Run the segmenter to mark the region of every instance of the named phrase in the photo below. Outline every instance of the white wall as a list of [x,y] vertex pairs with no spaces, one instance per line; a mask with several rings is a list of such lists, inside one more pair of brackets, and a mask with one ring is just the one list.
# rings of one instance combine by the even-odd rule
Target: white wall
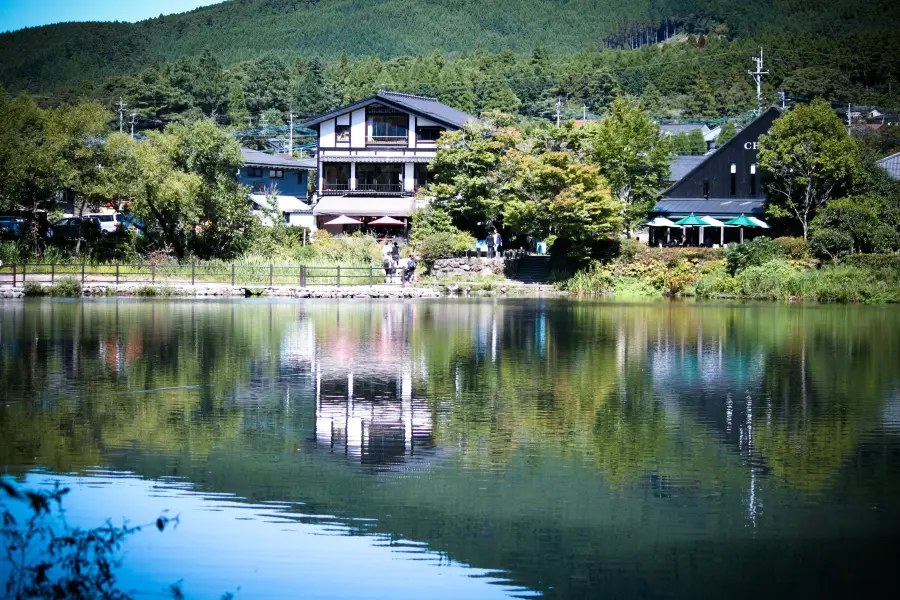
[[411,149],[416,147],[416,134],[415,130],[416,126],[416,117],[410,113],[408,124],[408,145]]
[[335,147],[335,119],[330,119],[325,121],[320,124],[319,145],[325,147]]
[[410,192],[414,191],[414,163],[404,163],[404,191]]
[[364,107],[355,111],[353,111],[351,121],[351,147],[358,148],[365,148],[367,133],[366,112]]

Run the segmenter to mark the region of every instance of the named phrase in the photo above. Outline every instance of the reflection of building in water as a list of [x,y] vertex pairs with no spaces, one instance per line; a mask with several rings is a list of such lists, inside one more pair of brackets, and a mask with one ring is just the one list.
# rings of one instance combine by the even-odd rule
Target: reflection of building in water
[[431,454],[433,449],[431,408],[423,398],[413,398],[413,385],[410,367],[406,365],[401,368],[401,373],[394,377],[374,376],[360,377],[351,372],[342,377],[317,375],[316,388],[316,425],[315,435],[317,447],[359,458],[363,464],[378,465],[394,464]]

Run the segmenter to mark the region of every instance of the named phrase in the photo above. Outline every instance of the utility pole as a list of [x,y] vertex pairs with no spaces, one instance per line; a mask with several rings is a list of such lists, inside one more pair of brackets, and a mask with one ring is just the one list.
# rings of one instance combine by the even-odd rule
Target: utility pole
[[129,121],[131,129],[131,138],[133,141],[134,137],[134,128],[136,120],[136,113],[132,112],[130,116],[130,121]]
[[748,71],[756,83],[757,95],[757,117],[762,111],[763,100],[762,91],[762,80],[763,76],[769,74],[768,71],[763,71],[763,49],[761,46],[759,56],[751,57],[751,58],[756,64],[756,71]]
[[586,114],[587,106],[585,105],[583,105],[583,121],[587,122],[586,121]]
[[293,115],[291,111],[289,114],[289,131],[288,154],[289,156],[293,156]]
[[784,110],[786,109],[786,94],[784,90],[779,91],[779,96],[781,105],[781,109]]
[[557,98],[556,109],[556,125],[557,129],[560,125],[561,111],[562,102],[561,98]]
[[847,125],[848,133],[850,133],[852,128],[852,116],[851,103],[848,103],[846,114],[847,121]]
[[120,96],[120,100],[118,104],[119,122],[119,132],[122,133],[123,131],[123,121],[124,111],[127,105]]

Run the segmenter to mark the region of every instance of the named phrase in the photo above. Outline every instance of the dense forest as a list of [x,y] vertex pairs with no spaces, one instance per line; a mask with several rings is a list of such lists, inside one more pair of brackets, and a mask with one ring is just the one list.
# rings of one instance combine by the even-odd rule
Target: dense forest
[[211,114],[224,123],[257,125],[264,111],[272,111],[264,121],[273,124],[291,111],[301,117],[366,95],[379,88],[433,95],[471,113],[495,108],[537,118],[555,115],[557,98],[564,99],[563,116],[598,114],[620,93],[641,97],[656,116],[710,120],[744,113],[755,106],[755,91],[746,70],[762,45],[767,57],[766,97],[771,103],[781,89],[796,97],[822,97],[838,102],[895,106],[900,85],[900,40],[888,29],[900,14],[900,6],[887,0],[875,0],[862,11],[845,0],[752,0],[738,4],[713,0],[567,0],[509,0],[489,3],[470,0],[282,0],[276,1],[238,0],[136,23],[66,23],[0,34],[0,81],[10,93],[29,92],[44,106],[95,99],[110,107],[122,96],[136,113],[141,129],[176,119]]

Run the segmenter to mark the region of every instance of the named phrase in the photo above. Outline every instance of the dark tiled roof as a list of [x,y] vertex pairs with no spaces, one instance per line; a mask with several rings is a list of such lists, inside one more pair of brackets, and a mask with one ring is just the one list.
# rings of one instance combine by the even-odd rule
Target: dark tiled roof
[[272,154],[247,148],[241,148],[245,163],[249,166],[276,167],[284,169],[296,169],[300,170],[313,169],[317,167],[316,160],[312,158],[298,159],[275,154]]
[[742,214],[760,216],[764,214],[764,200],[758,200],[712,198],[708,199],[689,199],[667,198],[658,201],[652,213],[667,215],[688,215],[692,212],[698,216],[738,216]]
[[455,128],[460,128],[468,121],[472,120],[477,121],[475,117],[444,104],[434,98],[392,92],[381,90],[374,96],[319,115],[303,123],[303,127],[313,127],[330,118],[376,103],[383,103],[418,115]]
[[705,155],[679,155],[675,157],[670,165],[671,175],[668,179],[672,182],[678,182],[707,158]]
[[900,179],[900,152],[897,153],[877,161],[877,164],[883,168],[895,179]]
[[476,120],[475,117],[444,104],[434,98],[384,91],[379,91],[377,97],[388,99],[421,115],[461,128],[467,121]]

